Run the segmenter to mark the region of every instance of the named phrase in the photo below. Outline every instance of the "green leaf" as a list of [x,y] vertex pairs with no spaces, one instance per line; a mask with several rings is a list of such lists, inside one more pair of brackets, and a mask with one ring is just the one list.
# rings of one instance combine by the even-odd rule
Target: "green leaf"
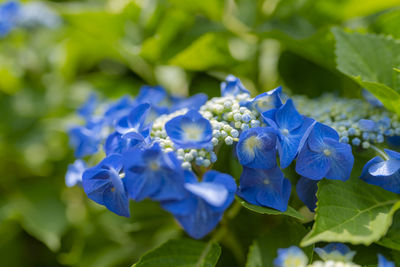
[[151,266],[165,267],[169,266],[202,267],[208,267],[215,266],[219,258],[221,252],[221,248],[218,244],[211,242],[207,243],[199,241],[186,239],[181,239],[177,240],[171,240],[142,256],[137,263],[133,265],[134,267]]
[[230,55],[227,39],[222,33],[206,33],[193,42],[191,45],[175,56],[170,60],[170,64],[179,66],[184,68],[190,70],[198,71],[205,70],[216,67],[226,66],[235,63],[234,59]]
[[325,179],[319,182],[317,195],[318,199],[315,222],[311,231],[303,239],[301,245],[306,246],[320,241],[333,242],[348,242],[354,244],[360,244],[369,245],[384,236],[388,230],[392,222],[392,218],[395,211],[400,208],[400,196],[373,185],[368,184],[359,179],[355,178],[345,182]]
[[400,212],[396,212],[396,213],[393,218],[393,224],[390,228],[386,235],[380,240],[377,243],[388,248],[400,251]]
[[298,211],[293,208],[289,206],[288,207],[287,211],[283,212],[273,209],[265,207],[258,206],[250,204],[243,200],[238,197],[236,197],[237,201],[239,201],[242,206],[252,211],[263,214],[274,215],[286,215],[300,220],[304,220],[305,219]]
[[[247,259],[246,267],[268,267],[273,266],[273,261],[277,256],[277,250],[280,248],[286,248],[295,245],[299,245],[302,238],[307,232],[303,225],[290,221],[285,221],[277,227],[271,229],[266,233],[256,239],[250,247]],[[304,249],[305,254],[306,253],[310,260],[312,259],[313,246],[310,246]]]
[[337,69],[352,78],[376,96],[389,109],[400,114],[400,105],[398,104],[400,100],[400,74],[393,69],[400,67],[400,43],[393,39],[387,37],[370,34],[364,35],[357,33],[347,33],[337,28],[332,30],[335,36],[336,42]]

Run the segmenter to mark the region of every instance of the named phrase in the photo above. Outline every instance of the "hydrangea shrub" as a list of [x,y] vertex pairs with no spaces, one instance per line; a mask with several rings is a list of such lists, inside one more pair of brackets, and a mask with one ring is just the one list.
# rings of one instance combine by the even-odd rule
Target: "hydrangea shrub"
[[[315,213],[315,221],[308,223],[314,226],[300,243],[294,243],[288,248],[280,247],[273,263],[278,267],[335,266],[361,266],[352,262],[355,253],[342,243],[330,243],[325,248],[315,247],[319,260],[310,261],[298,245],[306,246],[318,242],[344,242],[368,245],[383,237],[392,223],[392,216],[399,206],[400,178],[400,153],[389,149],[382,151],[382,147],[400,145],[396,140],[400,135],[400,122],[398,116],[382,108],[380,101],[365,93],[365,100],[349,99],[328,95],[315,99],[285,93],[280,87],[253,97],[237,77],[230,75],[221,84],[221,96],[208,99],[206,95],[199,94],[186,98],[171,95],[161,87],[143,86],[136,97],[125,96],[115,101],[104,100],[92,94],[77,113],[85,123],[69,128],[70,143],[78,159],[69,167],[66,177],[66,185],[81,185],[88,198],[120,216],[130,217],[129,202],[147,199],[159,202],[161,207],[170,213],[188,236],[195,239],[209,239],[218,241],[224,227],[220,220],[234,220],[236,214],[242,206],[258,213],[288,215],[306,223],[305,217]],[[221,151],[228,151],[228,156],[241,166],[241,174],[225,173],[216,170]],[[362,202],[364,197],[353,190],[358,187],[361,192],[375,190],[372,194],[378,196],[370,202]],[[379,255],[379,266],[395,266],[389,261]],[[297,198],[309,210],[292,208]],[[367,162],[363,162],[366,154],[379,154]],[[92,161],[100,156],[104,157],[98,164]],[[367,227],[370,235],[363,233],[362,227]],[[362,170],[354,169],[361,164],[365,164]]]

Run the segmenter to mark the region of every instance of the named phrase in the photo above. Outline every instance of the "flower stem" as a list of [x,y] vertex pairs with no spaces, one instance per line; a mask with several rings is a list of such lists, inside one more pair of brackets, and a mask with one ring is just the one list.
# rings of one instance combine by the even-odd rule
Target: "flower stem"
[[388,156],[379,148],[373,145],[369,146],[376,151],[379,155],[383,157],[383,159],[387,161],[388,160],[389,160]]

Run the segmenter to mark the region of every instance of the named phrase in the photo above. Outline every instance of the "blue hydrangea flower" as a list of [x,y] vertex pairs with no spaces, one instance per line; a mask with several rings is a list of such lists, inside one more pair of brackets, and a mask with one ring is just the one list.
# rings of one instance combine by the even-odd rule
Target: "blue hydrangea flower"
[[147,146],[151,143],[150,138],[149,131],[145,131],[139,134],[132,133],[124,136],[117,132],[111,133],[107,138],[104,144],[104,150],[107,156],[114,153],[121,154],[134,148],[142,148]]
[[379,254],[378,255],[378,267],[395,267],[395,266],[394,262],[388,261],[383,255]]
[[170,105],[168,98],[168,94],[166,90],[163,87],[159,86],[142,86],[140,89],[139,93],[136,98],[135,101],[140,104],[147,103],[154,107],[158,107],[160,108],[164,107],[167,111],[169,105]]
[[1,4],[0,5],[0,37],[2,37],[8,34],[16,25],[17,20],[20,10],[20,5],[18,2],[14,1],[8,1]]
[[388,149],[384,149],[389,158],[387,161],[383,160],[380,156],[375,157],[368,162],[364,167],[361,175],[361,179],[370,184],[376,185],[381,187],[389,191],[396,193],[400,193],[400,153]]
[[199,93],[187,98],[181,97],[171,97],[172,105],[170,112],[173,112],[182,109],[186,108],[188,109],[199,110],[201,106],[205,104],[206,103],[208,99],[207,95],[202,93]]
[[287,210],[288,202],[291,191],[291,184],[289,180],[285,178],[281,170],[277,167],[267,170],[249,168],[244,166],[240,179],[240,183],[237,195],[251,204],[273,208],[283,212]]
[[234,199],[234,195],[236,191],[236,184],[234,180],[230,175],[217,172],[218,171],[209,171],[204,174],[202,182],[198,182],[193,172],[185,171],[185,182],[184,186],[187,191],[187,197],[180,201],[171,201],[162,203],[163,208],[172,213],[189,236],[198,239],[202,238],[214,229],[222,218],[224,212],[231,204]]
[[148,197],[154,200],[162,201],[182,199],[185,196],[186,192],[183,187],[184,179],[183,170],[180,163],[172,152],[168,153],[164,153],[161,149],[157,142],[151,147],[143,150],[139,149],[134,149],[123,154],[124,169],[126,174],[125,181],[128,192],[130,197],[135,200],[140,201]]
[[339,135],[335,130],[321,123],[316,123],[312,129],[308,138],[301,150],[298,156],[296,166],[296,172],[301,175],[314,180],[319,180],[323,178],[341,180],[345,181],[349,178],[354,162],[354,158],[352,154],[351,145],[339,142]]
[[282,169],[288,167],[295,158],[308,136],[309,130],[311,130],[310,126],[313,124],[314,120],[303,116],[296,110],[291,99],[288,99],[284,105],[277,109],[273,109],[262,114],[265,121],[273,128],[277,130],[278,140],[278,150],[280,157],[280,165]]
[[122,168],[122,156],[115,154],[109,156],[104,159],[97,165],[86,170],[83,174],[82,185],[85,192],[89,198],[99,204],[107,207],[111,211],[121,216],[129,217],[129,200],[124,183],[124,179],[121,179],[120,175]]
[[282,105],[282,101],[280,97],[280,96],[282,92],[282,87],[277,87],[277,88],[261,94],[257,96],[251,101],[247,104],[250,107],[256,109],[260,114],[269,110],[278,108]]
[[304,252],[299,248],[295,246],[291,246],[291,247],[283,249],[278,249],[277,254],[278,252],[278,256],[274,261],[274,265],[277,267],[303,267],[307,266],[308,262],[308,259]]
[[312,180],[305,177],[301,177],[297,183],[296,188],[297,193],[299,198],[310,210],[310,211],[314,211],[316,207],[317,199],[316,195],[318,188],[318,180]]
[[224,96],[235,96],[239,94],[244,94],[242,93],[250,94],[248,90],[244,87],[239,78],[236,77],[232,75],[228,75],[225,81],[221,83],[221,95]]
[[123,117],[129,114],[129,113],[134,105],[132,99],[128,96],[124,96],[115,102],[109,105],[105,111],[104,114],[104,119],[109,125],[113,125],[117,122]]
[[68,165],[68,169],[65,178],[65,182],[68,187],[71,187],[77,185],[81,185],[82,181],[82,177],[83,173],[86,169],[87,168],[86,164],[83,160],[79,159],[78,159],[72,164]]
[[237,156],[240,163],[244,166],[260,169],[270,169],[276,166],[276,132],[273,128],[269,127],[256,127],[245,131],[242,133],[236,147]]
[[88,155],[92,155],[96,153],[100,146],[102,140],[102,136],[101,132],[103,127],[103,120],[98,122],[90,122],[85,126],[80,126],[74,127],[69,130],[70,145],[74,149],[75,153],[75,157],[80,158]]
[[117,132],[121,134],[122,136],[127,138],[132,137],[139,138],[141,137],[137,135],[141,135],[145,137],[149,135],[150,125],[145,123],[147,114],[150,108],[150,104],[144,103],[146,104],[141,104],[131,110],[131,111],[128,115],[121,118],[118,122],[115,127]]
[[314,250],[322,260],[327,261],[331,260],[332,261],[347,262],[351,262],[353,259],[356,253],[355,251],[351,251],[349,247],[341,243],[331,243],[329,244],[323,248],[314,248]]
[[199,112],[194,110],[191,110],[184,115],[178,116],[172,119],[166,123],[165,128],[168,135],[175,145],[181,148],[195,148],[199,149],[208,147],[210,145],[212,137],[212,127],[209,121],[203,117]]

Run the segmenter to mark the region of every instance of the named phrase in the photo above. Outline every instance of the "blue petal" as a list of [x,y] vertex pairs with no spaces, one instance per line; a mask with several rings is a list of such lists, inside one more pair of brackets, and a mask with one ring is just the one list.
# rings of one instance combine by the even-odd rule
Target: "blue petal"
[[395,266],[394,262],[388,261],[383,255],[379,254],[378,255],[378,267],[395,267]]
[[111,211],[117,214],[118,215],[128,217],[130,216],[129,205],[129,200],[125,192],[123,191],[114,190],[110,187],[109,187],[105,189],[104,194],[104,205]]
[[166,99],[167,95],[166,91],[163,87],[159,86],[153,86],[155,87],[149,86],[142,86],[140,89],[139,93],[135,100],[137,102],[141,104],[144,103],[148,103],[155,106],[159,105],[162,101]]
[[146,119],[147,113],[148,113],[150,109],[150,105],[146,103],[145,104],[141,104],[133,109],[132,110],[129,114],[128,116],[129,120],[128,119],[130,127],[136,130],[139,130],[142,126],[143,128]]
[[196,209],[190,214],[185,216],[181,216],[177,215],[175,217],[184,229],[192,238],[199,239],[203,237],[213,230],[217,225],[221,219],[223,214],[222,212],[217,212],[213,211],[209,208],[207,204],[202,201],[198,201]]
[[369,173],[369,169],[376,164],[383,162],[383,160],[378,156],[370,160],[364,167],[361,175],[360,178],[366,182],[370,184],[376,185],[381,187],[386,190],[396,193],[400,193],[400,172],[397,172],[392,175],[388,176],[374,176]]
[[286,211],[291,189],[290,181],[282,176],[284,175],[278,167],[273,168],[269,170],[251,169],[253,168],[244,167],[240,180],[240,186],[237,194],[242,198],[248,202],[255,205],[270,207],[282,211]]
[[280,157],[280,164],[281,168],[285,168],[289,166],[293,160],[294,160],[302,146],[303,146],[310,128],[314,120],[308,118],[304,118],[303,124],[298,128],[290,132],[286,135],[282,131],[278,136],[278,150]]
[[299,154],[297,159],[296,166],[296,172],[302,176],[304,176],[314,180],[319,180],[325,177],[325,176],[329,170],[330,164],[329,159],[322,153],[314,152],[309,149],[308,145],[305,145]]
[[236,193],[237,187],[236,183],[232,176],[212,170],[210,170],[204,174],[203,179],[204,182],[211,182],[217,184],[223,185],[227,190],[228,191],[228,195],[225,202],[222,206],[218,207],[212,207],[214,211],[222,211],[228,208],[231,204],[234,199],[234,194]]
[[275,116],[276,122],[281,130],[285,129],[289,131],[291,131],[301,126],[303,122],[303,118],[301,114],[297,111],[293,104],[293,101],[289,98],[284,105],[279,108],[276,112]]
[[130,96],[124,96],[119,100],[114,103],[111,104],[107,109],[104,114],[104,118],[108,123],[112,123],[112,124],[116,121],[117,121],[122,117],[128,115],[133,105]]
[[390,159],[399,160],[400,160],[400,153],[392,150],[386,149],[384,149],[385,153],[389,156]]
[[94,167],[87,170],[83,173],[82,186],[85,192],[89,198],[99,204],[104,205],[104,201],[103,196],[104,192],[108,187],[112,187],[110,176],[111,175],[109,170],[101,169]]
[[193,212],[196,208],[198,199],[192,196],[188,196],[188,197],[182,200],[176,201],[165,201],[161,202],[162,207],[166,210],[174,215],[179,216],[189,215],[193,213]]
[[325,142],[328,147],[332,150],[332,155],[328,156],[330,167],[325,177],[328,179],[332,179],[346,181],[350,176],[353,166],[354,162],[354,158],[350,144],[341,143],[335,140],[328,138],[324,138]]
[[296,186],[296,190],[298,195],[300,199],[310,210],[310,211],[314,211],[316,207],[317,199],[316,195],[318,187],[317,184],[318,184],[318,180],[312,180],[305,177],[301,177],[298,182]]
[[237,145],[237,154],[239,162],[243,165],[249,167],[263,169],[270,169],[276,165],[276,132],[273,128],[269,127],[257,127],[244,131],[241,135],[239,141]]
[[319,152],[323,150],[325,147],[324,138],[330,138],[339,141],[339,136],[337,132],[332,128],[326,125],[316,122],[316,123],[312,129],[308,138],[307,142],[309,146],[310,149],[315,152]]
[[389,160],[378,163],[375,164],[370,167],[368,171],[369,171],[370,175],[375,176],[390,176],[394,174],[399,171],[400,167],[400,161],[398,160],[389,159]]
[[171,109],[171,112],[185,108],[197,110],[203,105],[204,105],[208,98],[206,94],[200,93],[187,98],[185,98],[178,101],[174,101],[177,103],[174,103]]
[[280,98],[280,95],[282,91],[282,87],[279,87],[275,89],[261,94],[255,97],[252,101],[250,105],[254,108],[259,112],[262,113],[269,110],[273,109],[278,108],[282,106],[282,102]]
[[354,256],[356,253],[355,251],[351,251],[349,247],[341,243],[331,243],[329,244],[323,248],[314,248],[314,250],[322,260],[327,261],[352,262],[351,261],[353,260]]
[[91,117],[94,112],[98,104],[98,98],[96,93],[91,93],[88,98],[85,102],[77,111],[78,114],[85,119]]
[[82,182],[82,176],[86,168],[86,165],[84,161],[79,159],[77,159],[74,163],[69,165],[67,173],[66,172],[65,182],[68,187],[71,187],[76,185],[80,185]]
[[118,173],[121,171],[122,167],[122,156],[118,154],[112,154],[101,161],[98,165],[100,167],[104,169],[113,169]]
[[227,189],[221,184],[217,184],[210,182],[202,182],[196,184],[188,183],[183,186],[190,192],[198,197],[202,198],[202,199],[210,205],[217,207],[223,206],[226,201],[229,193]]
[[250,94],[249,92],[243,85],[239,79],[232,75],[228,75],[225,81],[221,83],[221,95],[224,96],[235,96],[243,93]]

